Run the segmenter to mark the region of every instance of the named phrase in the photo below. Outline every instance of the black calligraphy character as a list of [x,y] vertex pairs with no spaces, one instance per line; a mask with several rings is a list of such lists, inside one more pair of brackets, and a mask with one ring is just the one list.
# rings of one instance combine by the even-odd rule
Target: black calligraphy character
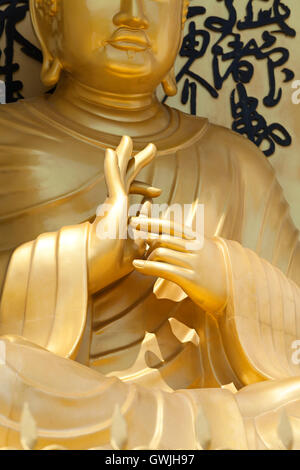
[[[254,66],[247,58],[253,57],[258,60],[267,60],[267,69],[269,84],[269,91],[267,95],[264,99],[265,106],[272,107],[276,105],[280,102],[282,95],[282,91],[281,87],[276,93],[276,78],[275,73],[277,69],[285,64],[289,58],[289,51],[283,47],[273,47],[277,40],[275,36],[266,31],[262,33],[262,42],[260,46],[255,39],[251,39],[245,44],[241,39],[240,34],[229,33],[233,40],[228,40],[229,34],[226,37],[226,48],[230,48],[229,52],[225,52],[221,43],[221,39],[219,39],[212,49],[213,55],[213,71],[215,88],[218,90],[222,89],[224,82],[231,76],[236,83],[242,83],[246,84],[250,82],[254,74]],[[294,77],[294,73],[285,67],[282,71],[285,75],[285,82],[292,80]],[[229,60],[230,64],[225,72],[221,74],[221,67]],[[224,31],[221,36],[224,38]]]
[[259,101],[253,97],[248,97],[244,84],[238,84],[237,87],[238,101],[236,101],[236,90],[233,90],[231,97],[231,104],[232,116],[234,120],[232,127],[233,130],[241,134],[246,136],[259,147],[266,143],[268,148],[262,149],[266,157],[271,156],[275,150],[275,144],[282,146],[289,146],[291,143],[291,137],[285,128],[280,123],[275,123],[268,125],[264,117],[257,111]]
[[[235,0],[219,0],[227,10],[226,16],[208,16],[204,22],[204,29],[197,29],[195,22],[190,21],[188,33],[184,38],[180,53],[180,57],[187,57],[187,61],[177,75],[176,81],[179,82],[184,79],[181,98],[183,104],[190,102],[190,112],[196,115],[198,86],[202,86],[214,98],[218,97],[226,81],[230,78],[235,82],[240,97],[239,102],[244,104],[241,108],[245,115],[243,119],[242,114],[237,115],[234,98],[236,91],[232,92],[231,99],[232,112],[235,117],[234,127],[238,132],[246,134],[256,145],[261,146],[263,142],[269,144],[265,154],[269,157],[275,150],[275,144],[286,146],[291,142],[291,137],[281,124],[267,125],[262,116],[258,114],[257,109],[258,101],[248,97],[245,86],[253,79],[255,72],[255,61],[263,61],[266,65],[266,77],[269,87],[268,91],[262,99],[264,106],[273,107],[281,101],[283,91],[281,87],[277,85],[277,74],[279,70],[283,73],[283,83],[290,82],[294,77],[294,72],[285,66],[289,59],[289,53],[288,49],[277,44],[277,34],[281,33],[293,38],[297,32],[286,23],[291,13],[290,9],[280,0],[272,0],[271,8],[261,8],[256,16],[254,13],[253,0],[248,0],[246,6],[246,13],[243,20],[238,20]],[[211,34],[217,35],[216,41],[211,45],[213,80],[213,84],[209,83],[193,70],[192,66],[206,54],[211,43]],[[265,28],[271,25],[276,25],[276,31],[262,31],[260,40],[253,38],[244,42],[239,31],[250,30],[256,28]],[[203,7],[194,7],[189,9],[188,18],[205,14],[207,10]],[[245,126],[254,112],[259,124],[255,125],[256,119],[250,120],[251,125]]]
[[253,28],[262,27],[275,24],[281,29],[272,32],[275,33],[283,33],[288,36],[295,37],[297,32],[286,24],[286,20],[290,17],[291,11],[289,7],[279,0],[274,0],[272,7],[270,9],[264,10],[260,9],[256,20],[254,19],[253,4],[253,0],[249,0],[246,9],[247,13],[243,21],[238,21],[237,26],[238,30],[248,30]]
[[[196,82],[203,86],[214,98],[218,97],[218,94],[212,86],[203,78],[190,69],[196,60],[204,56],[210,41],[210,36],[208,32],[201,30],[197,30],[194,20],[189,25],[189,32],[184,38],[182,46],[179,53],[181,57],[187,57],[189,58],[176,77],[176,82],[179,82],[183,76],[190,77],[185,79],[182,95],[182,103],[186,104],[189,98],[189,92],[191,92],[190,102],[191,104],[191,114],[196,114],[196,108],[197,104],[196,101],[197,87]],[[193,79],[193,82],[190,82],[189,78]],[[202,38],[201,45],[199,39]]]
[[[4,52],[4,65],[0,67],[0,75],[3,75],[6,86],[6,96],[7,102],[12,102],[22,98],[21,92],[23,85],[20,80],[14,80],[14,75],[19,69],[19,64],[14,61],[14,47],[16,43],[20,45],[22,53],[42,63],[42,55],[40,50],[29,41],[17,30],[16,25],[25,18],[29,9],[29,0],[0,0],[0,36],[1,38],[5,33],[6,45],[4,51],[0,51],[1,58]],[[6,7],[4,10],[2,7]]]
[[[177,84],[183,77],[186,77],[182,92],[181,100],[184,105],[190,100],[190,112],[195,116],[197,104],[196,100],[197,94],[197,83],[204,87],[210,94],[214,98],[218,97],[218,94],[214,88],[202,77],[191,70],[194,62],[205,55],[210,42],[210,34],[206,31],[200,29],[196,29],[196,25],[194,21],[191,21],[189,25],[189,31],[185,36],[179,53],[180,57],[187,57],[187,61],[176,76],[176,80]],[[198,15],[203,15],[206,11],[206,9],[202,7],[189,7],[187,18],[192,18]],[[167,98],[167,97],[164,98],[164,102]]]

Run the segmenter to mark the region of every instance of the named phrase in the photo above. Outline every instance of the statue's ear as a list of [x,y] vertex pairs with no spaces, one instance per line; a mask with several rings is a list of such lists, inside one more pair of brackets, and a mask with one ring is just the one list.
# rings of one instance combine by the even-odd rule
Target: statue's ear
[[[174,65],[170,71],[169,69],[169,71],[162,81],[162,86],[164,91],[167,96],[173,96],[177,94],[177,86],[174,69]],[[182,6],[183,10],[182,11],[182,28],[183,30],[187,17],[188,9],[190,1],[191,0],[181,0],[183,1]]]
[[182,28],[183,28],[187,18],[187,16],[190,0],[183,0],[183,7],[182,24]]
[[[62,69],[61,63],[53,47],[54,42],[50,40],[53,38],[54,31],[53,24],[56,19],[56,15],[58,12],[58,0],[51,0],[50,3],[46,0],[30,0],[30,12],[33,26],[41,47],[43,55],[43,62],[41,74],[41,80],[46,87],[52,87],[56,85],[59,80]],[[50,50],[50,42],[52,45],[52,50]]]

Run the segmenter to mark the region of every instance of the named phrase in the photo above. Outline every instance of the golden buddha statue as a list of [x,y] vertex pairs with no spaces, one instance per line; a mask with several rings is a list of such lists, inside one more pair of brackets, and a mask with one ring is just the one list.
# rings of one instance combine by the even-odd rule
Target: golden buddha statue
[[[294,445],[300,449],[300,374],[292,344],[300,336],[300,237],[290,218],[289,209],[270,163],[252,143],[231,131],[169,108],[158,101],[155,91],[160,82],[169,96],[176,93],[173,67],[179,47],[188,4],[187,0],[30,0],[32,20],[43,51],[42,81],[48,86],[58,85],[53,94],[0,107],[0,295],[0,446],[20,447],[20,415],[26,402],[38,426],[38,449],[54,443],[73,449],[109,447],[111,420],[117,404],[128,424],[128,448],[197,449],[195,429],[197,410],[201,408],[211,430],[211,448],[250,449],[281,448],[276,430],[281,411],[285,410],[293,429]],[[119,220],[126,202],[146,202],[140,214],[127,220],[136,234],[148,227],[147,239],[100,239],[96,229],[101,221],[109,225]],[[163,204],[190,205],[188,245],[177,234],[176,224],[166,219],[156,220],[158,233],[151,233],[150,200]],[[205,206],[205,236],[202,249],[197,249],[194,228],[194,207],[199,203]],[[111,210],[101,214],[96,209],[103,203],[110,203]],[[233,382],[238,393],[221,387]]]

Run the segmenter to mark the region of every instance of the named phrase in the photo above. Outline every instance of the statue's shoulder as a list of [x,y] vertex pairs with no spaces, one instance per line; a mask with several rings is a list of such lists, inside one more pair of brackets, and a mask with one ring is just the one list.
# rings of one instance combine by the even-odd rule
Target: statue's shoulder
[[181,134],[187,133],[191,139],[195,139],[200,138],[201,134],[204,134],[210,124],[208,118],[204,117],[192,115],[179,110],[170,109],[174,115],[175,111],[178,118],[178,129]]
[[230,175],[233,166],[250,180],[273,179],[275,174],[273,167],[260,149],[246,137],[232,130],[221,125],[215,124],[204,117],[200,117],[187,114],[181,111],[177,111],[180,123],[176,132],[176,140],[180,141],[181,149],[186,148],[191,149],[196,147],[199,157],[202,162],[209,161],[210,166],[215,168],[215,171]]
[[177,111],[180,121],[179,132],[186,133],[193,142],[206,149],[211,148],[215,154],[222,149],[228,153],[239,156],[244,155],[244,161],[257,162],[259,166],[263,162],[267,161],[267,159],[262,152],[256,145],[243,135],[239,134],[232,130],[219,124],[215,124],[205,117],[187,114],[181,111]]
[[87,146],[50,122],[39,110],[39,101],[42,97],[32,100],[26,100],[11,104],[0,105],[0,186],[1,190],[0,205],[0,231],[1,235],[0,250],[7,250],[13,248],[26,241],[35,239],[42,232],[55,231],[63,225],[71,225],[90,219],[94,214],[99,200],[106,189],[102,183],[103,175],[102,152],[91,146],[93,154],[90,160],[92,164],[87,165],[85,159]]
[[33,105],[38,103],[43,98],[33,98],[35,99],[21,100],[15,103],[12,103],[0,105],[0,145],[4,144],[8,145],[11,141],[15,144],[18,142],[22,142],[24,147],[26,143],[26,137],[30,136],[31,139],[34,135],[46,137],[47,135],[46,127],[39,117],[34,111]]
[[207,127],[203,136],[200,136],[199,145],[212,155],[214,155],[216,159],[225,158],[229,159],[232,163],[238,167],[242,173],[257,179],[274,178],[275,172],[268,159],[258,147],[246,137],[226,127],[208,122]]

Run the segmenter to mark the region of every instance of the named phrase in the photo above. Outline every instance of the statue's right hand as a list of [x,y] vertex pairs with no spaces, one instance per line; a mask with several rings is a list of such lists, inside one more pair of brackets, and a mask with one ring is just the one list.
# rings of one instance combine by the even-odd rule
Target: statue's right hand
[[104,170],[108,194],[106,201],[98,208],[97,216],[91,227],[89,239],[88,253],[89,271],[89,293],[95,293],[126,275],[133,270],[132,261],[136,258],[141,258],[145,251],[145,243],[140,240],[132,240],[128,235],[128,200],[129,194],[140,194],[148,198],[158,197],[162,191],[158,189],[137,181],[135,179],[141,170],[152,161],[156,154],[156,147],[151,143],[143,150],[132,157],[133,145],[130,137],[123,137],[117,150],[107,149],[105,157]]

